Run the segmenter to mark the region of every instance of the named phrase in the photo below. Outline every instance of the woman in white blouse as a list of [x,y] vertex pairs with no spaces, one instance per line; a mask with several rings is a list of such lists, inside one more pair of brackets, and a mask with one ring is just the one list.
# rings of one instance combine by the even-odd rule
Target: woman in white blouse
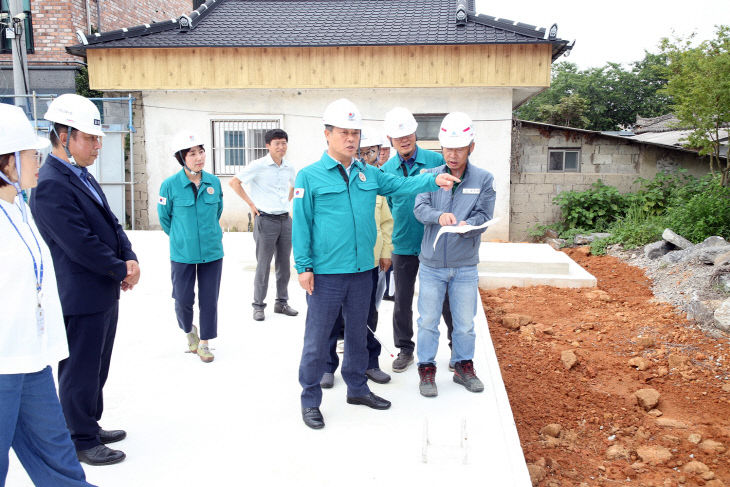
[[21,109],[7,104],[0,104],[0,283],[0,440],[0,487],[4,486],[9,464],[8,455],[11,446],[34,484],[38,486],[90,486],[80,465],[59,402],[50,366],[67,357],[68,351],[64,325],[51,255],[36,226],[20,191],[37,185],[39,162],[38,150],[48,146],[48,140],[38,137]]

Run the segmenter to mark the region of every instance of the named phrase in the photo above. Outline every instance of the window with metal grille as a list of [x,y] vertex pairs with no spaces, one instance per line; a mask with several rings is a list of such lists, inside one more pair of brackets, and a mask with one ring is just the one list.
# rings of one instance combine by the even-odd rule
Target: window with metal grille
[[246,165],[268,153],[265,145],[265,133],[269,130],[279,128],[281,123],[278,119],[270,120],[255,120],[222,120],[212,121],[214,170],[216,175],[235,175]]
[[[32,22],[32,17],[30,0],[22,0],[23,12],[25,16],[22,28],[23,28],[22,37],[25,41],[26,49],[28,53],[34,53],[34,48]],[[11,43],[15,40],[8,38],[6,28],[0,28],[0,53],[8,53],[12,52],[12,47]],[[0,13],[6,14],[10,14],[9,0],[0,0]],[[8,22],[7,18],[4,22]]]
[[549,149],[548,164],[548,172],[579,172],[580,166],[580,150],[576,149],[564,149]]

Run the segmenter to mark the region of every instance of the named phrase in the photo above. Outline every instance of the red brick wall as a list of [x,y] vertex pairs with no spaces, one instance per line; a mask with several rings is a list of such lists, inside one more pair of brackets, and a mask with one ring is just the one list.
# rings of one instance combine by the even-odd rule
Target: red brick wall
[[[31,7],[35,53],[28,56],[29,62],[38,61],[82,61],[82,59],[65,53],[65,47],[78,43],[75,33],[79,28],[88,35],[86,7],[86,0],[31,0]],[[122,28],[174,18],[193,10],[193,0],[101,0],[101,33]],[[90,17],[92,28],[97,28],[97,0],[89,0]],[[1,54],[0,60],[7,61],[11,60],[11,54]]]

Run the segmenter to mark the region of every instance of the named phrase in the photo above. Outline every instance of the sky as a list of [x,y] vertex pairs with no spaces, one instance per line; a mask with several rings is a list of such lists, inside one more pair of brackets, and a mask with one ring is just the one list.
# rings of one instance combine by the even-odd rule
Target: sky
[[486,0],[476,0],[476,8],[479,13],[529,24],[548,29],[555,22],[558,26],[558,38],[577,41],[569,57],[559,59],[576,63],[580,69],[603,66],[608,62],[617,62],[625,64],[642,59],[645,50],[657,53],[661,37],[673,37],[672,30],[683,38],[696,31],[700,40],[714,37],[714,24],[730,25],[730,0],[724,0],[637,0],[633,2],[598,2],[582,0],[563,0],[559,2],[550,2],[543,0],[522,0],[510,2],[493,2]]

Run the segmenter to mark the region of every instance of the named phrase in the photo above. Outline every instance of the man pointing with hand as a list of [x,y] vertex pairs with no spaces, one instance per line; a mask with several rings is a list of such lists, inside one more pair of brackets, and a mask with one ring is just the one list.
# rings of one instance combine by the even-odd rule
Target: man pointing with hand
[[449,174],[425,174],[409,178],[393,176],[355,159],[359,146],[362,118],[357,107],[348,99],[338,99],[326,108],[323,118],[324,132],[328,147],[320,160],[302,169],[296,178],[293,202],[293,252],[300,285],[307,293],[308,306],[302,354],[299,371],[299,380],[303,390],[301,397],[302,415],[305,424],[315,430],[325,426],[319,407],[323,396],[319,381],[325,371],[328,338],[341,307],[345,322],[345,348],[341,374],[347,385],[347,402],[377,409],[388,409],[391,403],[369,391],[365,372],[368,364],[368,354],[366,346],[367,330],[366,324],[372,284],[370,272],[374,267],[373,252],[376,236],[374,212],[377,195],[406,194],[450,188],[459,179]]

